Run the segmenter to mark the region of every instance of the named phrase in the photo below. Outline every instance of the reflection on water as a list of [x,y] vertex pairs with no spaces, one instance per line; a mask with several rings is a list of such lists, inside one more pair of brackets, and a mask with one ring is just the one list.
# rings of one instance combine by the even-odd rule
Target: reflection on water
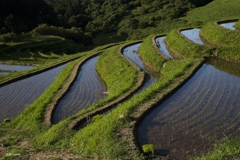
[[76,80],[72,86],[71,86],[70,90],[60,101],[56,107],[56,109],[53,116],[53,123],[55,124],[59,122],[61,120],[75,114],[80,110],[88,107],[94,103],[106,97],[107,95],[103,93],[108,91],[98,76],[97,72],[96,71],[96,66],[97,60],[99,56],[96,57],[92,58],[86,62],[84,64],[81,68],[78,75]]
[[149,69],[149,68],[145,66],[140,57],[139,52],[139,48],[141,44],[142,43],[138,43],[124,48],[123,53],[123,55],[127,57],[129,59],[135,64],[139,67],[146,73],[145,80],[143,86],[138,92],[139,92],[156,82],[157,78],[159,78],[160,74],[155,72],[155,73]]
[[173,58],[166,47],[165,41],[166,37],[166,36],[162,36],[155,39],[155,40],[158,47],[160,51],[160,52],[171,59],[173,59]]
[[198,155],[208,152],[214,142],[227,136],[234,136],[240,133],[239,129],[240,125],[240,97],[240,80],[239,73],[233,74],[232,69],[237,65],[232,63],[227,62],[223,65],[229,67],[231,71],[225,71],[218,69],[222,62],[216,62],[219,60],[212,60],[202,66],[190,80],[175,93],[146,116],[139,126],[138,131],[138,138],[141,145],[148,143],[154,144],[157,155],[163,155],[161,150],[169,150],[169,156],[173,159],[185,159],[189,156]]
[[14,65],[4,64],[0,64],[0,70],[13,71],[18,71],[29,70],[33,68],[33,66],[29,66],[19,65]]
[[55,78],[58,74],[66,65],[66,64],[60,66],[44,72],[12,83],[4,86],[0,87],[0,121],[4,121],[2,120],[7,117],[12,119],[16,116],[23,110],[26,105],[30,104],[40,96],[49,85],[53,82]]
[[236,23],[237,22],[223,22],[225,23],[220,23],[219,25],[225,28],[232,30],[236,30],[234,26]]
[[197,44],[204,45],[204,44],[199,35],[200,29],[198,28],[194,28],[192,29],[182,30],[181,33],[182,34],[191,41]]

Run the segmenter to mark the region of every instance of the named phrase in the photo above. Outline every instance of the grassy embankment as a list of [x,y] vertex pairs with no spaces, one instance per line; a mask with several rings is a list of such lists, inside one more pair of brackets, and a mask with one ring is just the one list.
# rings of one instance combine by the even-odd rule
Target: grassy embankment
[[208,57],[210,52],[210,49],[203,45],[196,44],[187,39],[187,38],[180,33],[180,30],[174,29],[167,34],[166,39],[166,43],[173,56],[181,59],[184,58],[193,58]]
[[159,51],[159,50],[156,45],[155,41],[155,37],[152,35],[151,35],[146,38],[145,38],[139,48],[139,53],[141,57],[147,66],[154,70],[154,71],[159,72],[163,64],[166,60],[167,58],[162,55]]
[[219,26],[217,22],[213,23],[214,22],[210,22],[205,25],[202,28],[200,32],[201,38],[202,36],[205,40],[206,41],[217,48],[214,52],[214,54],[216,57],[230,61],[240,61],[240,56],[239,51],[240,47],[239,43],[240,39],[240,31],[227,29],[223,27]]

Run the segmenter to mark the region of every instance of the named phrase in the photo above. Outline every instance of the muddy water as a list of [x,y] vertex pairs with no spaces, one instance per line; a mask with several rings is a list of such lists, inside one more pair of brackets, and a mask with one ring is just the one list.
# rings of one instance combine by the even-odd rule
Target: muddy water
[[108,91],[107,90],[98,76],[95,67],[96,69],[96,65],[98,57],[99,56],[92,58],[85,63],[84,64],[81,68],[78,75],[76,80],[69,91],[58,104],[54,113],[53,118],[53,123],[55,124],[59,122],[59,121],[72,115],[77,113],[80,110],[88,107],[94,103],[106,97],[107,95],[103,93]]
[[13,118],[19,114],[24,108],[26,105],[30,104],[43,93],[43,92],[53,81],[58,74],[66,65],[66,64],[60,66],[55,68],[28,78],[0,87],[0,121],[7,117],[9,118]]
[[204,44],[199,35],[200,29],[198,28],[192,28],[194,29],[189,29],[180,31],[181,33],[182,34],[191,41],[197,44],[204,45]]
[[165,41],[166,37],[167,36],[162,36],[155,39],[155,40],[158,47],[161,53],[168,57],[168,58],[173,59],[173,58],[166,47]]
[[[214,65],[218,63],[216,59],[203,65],[191,79],[174,94],[161,104],[143,119],[138,129],[138,138],[141,145],[148,143],[154,144],[156,155],[163,156],[167,155],[173,159],[187,159],[188,156],[200,155],[209,151],[215,141],[223,138],[226,136],[232,136],[240,134],[240,97],[240,76],[235,76],[238,74],[231,74],[222,70],[218,69]],[[229,66],[229,68],[236,67],[236,64],[225,62],[225,66]]]
[[237,29],[233,26],[237,23],[235,22],[227,22],[229,23],[223,22],[225,23],[220,23],[219,25],[225,28],[232,30],[236,30]]
[[137,43],[139,44],[135,44],[127,47],[123,50],[123,55],[129,59],[135,64],[139,67],[146,73],[145,76],[144,84],[138,92],[139,92],[156,82],[156,81],[159,76],[158,74],[154,73],[146,66],[144,64],[140,57],[139,52],[139,48],[141,44],[142,43]]

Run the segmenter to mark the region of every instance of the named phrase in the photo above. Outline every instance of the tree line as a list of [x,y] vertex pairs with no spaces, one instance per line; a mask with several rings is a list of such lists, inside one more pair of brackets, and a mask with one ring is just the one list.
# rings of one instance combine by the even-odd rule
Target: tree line
[[145,28],[152,24],[145,20],[146,21],[139,20],[139,16],[156,12],[157,10],[162,14],[152,18],[151,20],[156,21],[168,18],[174,19],[179,17],[187,11],[206,4],[213,0],[0,0],[0,4],[1,8],[0,13],[0,33],[3,34],[10,32],[17,33],[28,32],[42,24],[49,26],[61,27],[65,29],[70,29],[73,27],[78,28],[89,36],[90,34],[94,35],[100,32],[115,32],[120,28],[119,23],[122,21],[127,19],[129,24],[129,28],[136,29]]

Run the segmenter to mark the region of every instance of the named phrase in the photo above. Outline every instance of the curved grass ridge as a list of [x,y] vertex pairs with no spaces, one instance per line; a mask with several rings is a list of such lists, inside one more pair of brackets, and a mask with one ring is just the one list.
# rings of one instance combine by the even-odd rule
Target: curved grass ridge
[[[210,22],[206,24],[201,28],[200,33],[201,37],[202,37],[209,43],[215,46],[220,47],[230,47],[239,46],[240,36],[240,32],[236,30],[233,30],[227,29],[218,25],[219,22]],[[220,23],[223,23],[225,21],[220,21]],[[226,21],[229,22],[229,20]]]
[[[79,124],[93,116],[99,114],[120,103],[137,91],[137,89],[141,87],[143,83],[144,79],[144,74],[138,66],[137,66],[129,60],[122,55],[122,52],[125,47],[129,45],[130,44],[127,44],[120,48],[119,47],[108,50],[110,51],[106,51],[105,50],[104,55],[101,55],[96,67],[97,70],[106,84],[108,88],[109,92],[109,96],[104,100],[101,102],[90,107],[93,111],[89,112],[85,115],[82,113],[77,114],[78,118],[76,118],[73,122],[69,124],[69,128],[73,129]],[[125,82],[129,82],[129,79],[131,83],[127,83]],[[102,105],[102,107],[98,106]],[[116,74],[117,71],[117,76]]]
[[52,84],[44,91],[42,95],[38,98],[31,104],[26,107],[25,108],[23,112],[19,114],[16,118],[15,117],[10,125],[16,127],[16,128],[20,128],[28,130],[32,132],[37,132],[41,131],[43,126],[45,126],[44,129],[46,126],[42,123],[44,120],[44,114],[47,106],[49,102],[50,103],[52,98],[55,94],[61,87],[68,77],[69,74],[74,66],[78,61],[76,60],[74,61],[69,63],[59,74]]
[[[166,66],[161,70],[165,76],[157,81],[157,82],[138,94],[134,95],[131,99],[121,104],[114,110],[110,113],[96,122],[84,128],[75,134],[71,141],[72,148],[78,153],[84,157],[88,157],[100,159],[129,159],[133,158],[138,159],[143,158],[135,145],[133,144],[129,146],[134,139],[132,135],[131,135],[133,127],[132,123],[136,118],[131,116],[134,110],[138,109],[141,110],[142,108],[142,104],[148,104],[152,102],[153,98],[156,93],[167,93],[164,91],[169,91],[173,88],[167,88],[172,84],[177,82],[177,83],[181,84],[177,78],[185,74],[189,69],[197,66],[193,64],[200,64],[195,61],[189,60],[185,60],[183,61],[172,61],[168,62]],[[126,138],[124,135],[126,130],[128,130]],[[172,72],[168,72],[170,68]],[[129,157],[130,154],[133,157]]]
[[48,108],[45,115],[45,123],[49,125],[53,124],[52,123],[52,119],[53,113],[55,109],[57,102],[61,100],[63,96],[67,93],[71,86],[74,82],[77,77],[77,75],[81,67],[84,63],[85,62],[91,58],[99,54],[101,52],[97,52],[97,53],[92,54],[89,56],[88,56],[77,63],[72,70],[72,71],[69,76],[65,83],[57,93],[56,93],[51,102],[48,106],[47,108]]
[[[222,23],[225,21],[221,21],[217,22],[210,22],[203,26],[200,32],[200,34],[207,42],[216,47],[217,47],[215,51],[213,51],[213,55],[217,57],[228,61],[239,62],[240,62],[240,52],[239,54],[240,46],[239,42],[240,40],[240,31],[236,30],[230,30],[225,28],[218,25],[218,23]],[[231,20],[226,20],[226,22],[229,22]],[[233,20],[231,21],[235,21],[237,20]]]
[[166,57],[162,54],[160,52],[156,45],[155,41],[155,37],[152,35],[151,35],[146,38],[145,38],[139,48],[139,53],[144,62],[148,67],[153,69],[154,71],[159,72],[163,64],[168,58]]
[[166,39],[166,43],[173,54],[176,57],[181,58],[179,59],[186,58],[193,58],[208,57],[209,55],[209,49],[207,48],[203,45],[199,45],[194,43],[189,40],[184,36],[180,33],[180,30],[174,29],[167,34]]

